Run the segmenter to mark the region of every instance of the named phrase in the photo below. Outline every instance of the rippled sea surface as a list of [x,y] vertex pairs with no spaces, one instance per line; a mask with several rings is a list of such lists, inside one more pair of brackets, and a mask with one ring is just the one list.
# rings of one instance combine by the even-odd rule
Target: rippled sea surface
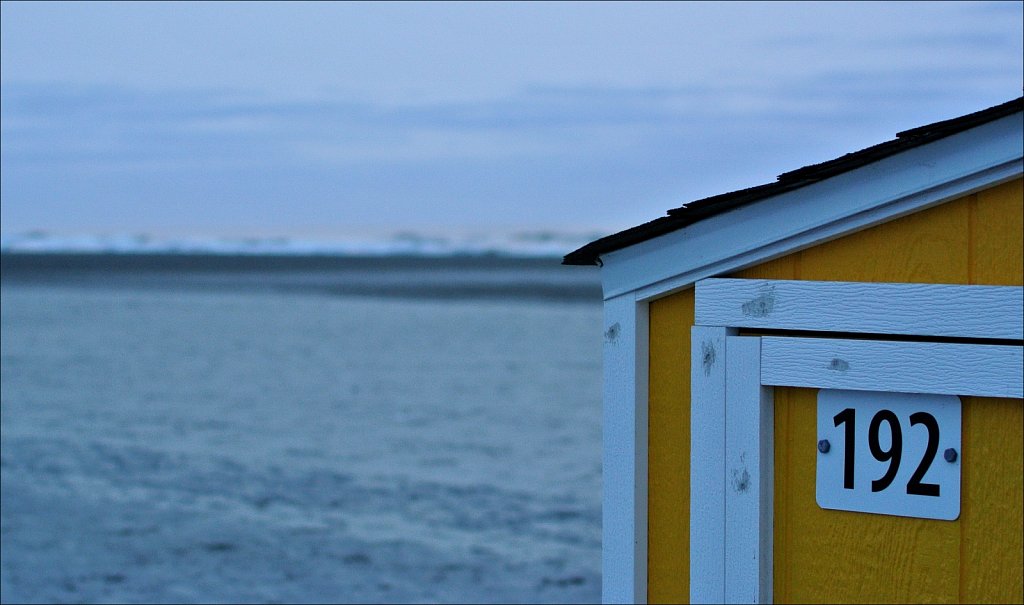
[[159,268],[105,266],[61,271],[6,261],[0,293],[2,312],[0,586],[3,602],[592,602],[600,599],[600,366],[601,311],[593,273],[566,273],[551,263],[403,263],[348,266],[227,267],[197,264]]

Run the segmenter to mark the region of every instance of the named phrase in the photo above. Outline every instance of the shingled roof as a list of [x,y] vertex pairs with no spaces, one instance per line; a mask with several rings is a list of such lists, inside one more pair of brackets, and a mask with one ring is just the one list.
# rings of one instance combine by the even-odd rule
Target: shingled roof
[[896,138],[825,162],[804,167],[779,175],[774,182],[704,198],[668,211],[666,216],[596,240],[566,255],[562,262],[567,265],[599,265],[601,255],[680,229],[704,219],[753,202],[807,186],[866,165],[912,148],[943,138],[1024,110],[1024,96],[981,111],[897,133]]

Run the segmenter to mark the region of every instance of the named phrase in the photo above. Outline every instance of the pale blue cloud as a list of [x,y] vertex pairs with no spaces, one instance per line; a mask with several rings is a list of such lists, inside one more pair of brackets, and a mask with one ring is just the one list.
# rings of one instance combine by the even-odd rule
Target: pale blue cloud
[[[145,5],[13,5],[3,4],[3,69],[0,78],[2,226],[4,233],[32,229],[245,229],[300,231],[310,225],[432,227],[476,225],[621,228],[656,216],[691,199],[768,181],[777,174],[891,138],[896,131],[973,111],[1019,96],[1022,84],[1021,22],[1007,19],[1007,6],[924,4],[817,4],[689,5],[342,5]],[[839,31],[822,26],[837,21],[848,25]]]

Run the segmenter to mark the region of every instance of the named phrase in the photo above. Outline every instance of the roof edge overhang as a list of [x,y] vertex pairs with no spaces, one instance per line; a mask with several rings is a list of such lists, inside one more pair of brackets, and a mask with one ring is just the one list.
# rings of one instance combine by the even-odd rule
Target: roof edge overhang
[[563,262],[568,265],[601,265],[607,261],[606,257],[617,251],[681,229],[709,218],[755,202],[804,188],[862,168],[876,162],[1010,116],[1016,115],[1019,123],[1024,109],[1024,96],[1003,104],[956,118],[934,123],[898,133],[897,138],[829,161],[784,173],[775,182],[705,198],[668,211],[666,216],[594,241],[566,255]]
[[[667,216],[590,244],[594,245],[616,237],[641,239],[595,255],[589,264],[601,264],[604,300],[628,294],[638,301],[649,300],[691,287],[697,280],[739,270],[931,207],[1019,177],[1024,173],[1024,114],[1019,106],[1016,112],[922,144],[822,179],[758,198],[744,200],[699,218]],[[744,191],[758,196],[767,185]],[[586,246],[572,254],[585,252]]]

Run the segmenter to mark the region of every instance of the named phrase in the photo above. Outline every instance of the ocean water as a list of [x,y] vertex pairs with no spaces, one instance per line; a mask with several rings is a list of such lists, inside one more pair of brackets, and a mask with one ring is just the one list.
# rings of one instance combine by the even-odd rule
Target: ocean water
[[592,602],[600,599],[601,470],[600,349],[602,316],[595,276],[540,259],[261,259],[6,254],[0,276],[0,545],[0,600],[16,602]]

